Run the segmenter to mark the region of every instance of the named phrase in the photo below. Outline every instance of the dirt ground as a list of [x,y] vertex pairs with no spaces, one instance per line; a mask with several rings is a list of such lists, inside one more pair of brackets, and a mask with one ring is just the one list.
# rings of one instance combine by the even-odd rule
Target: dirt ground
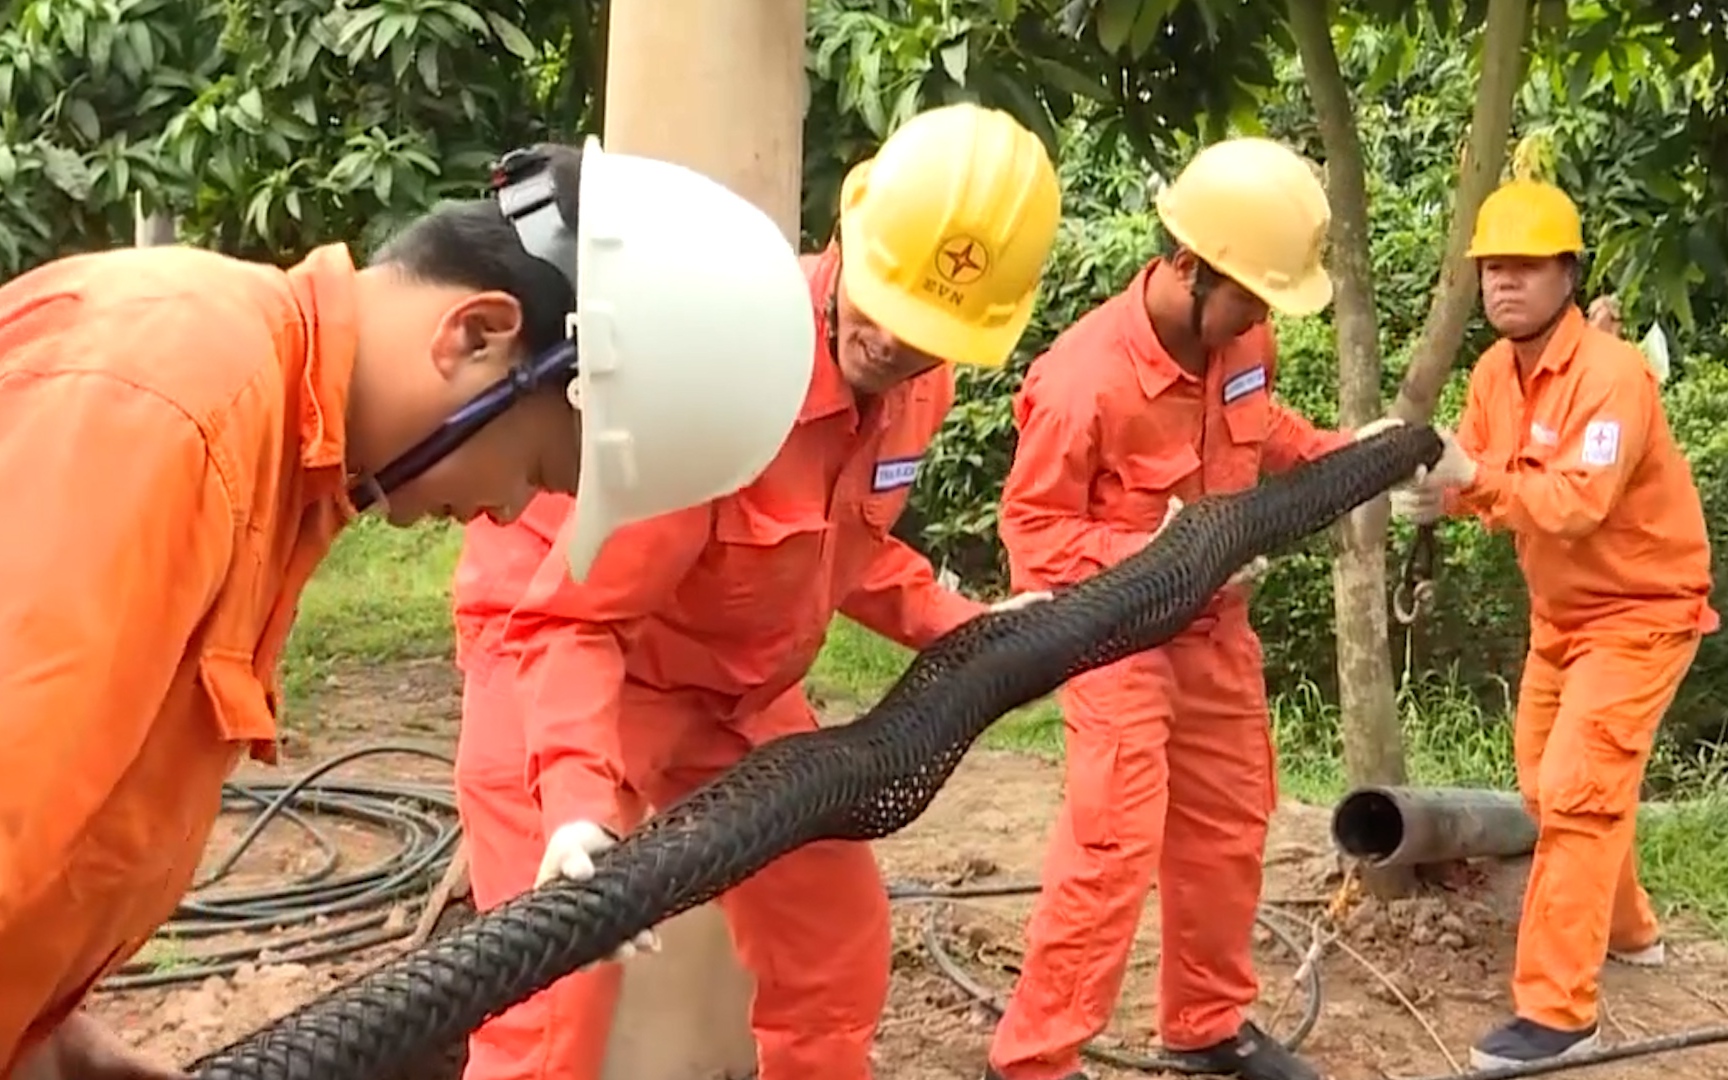
[[[1319,1020],[1302,1049],[1333,1080],[1442,1078],[1466,1063],[1470,1041],[1505,1014],[1519,871],[1510,866],[1490,874],[1471,872],[1396,904],[1355,903],[1342,918],[1344,936],[1322,959],[1323,1000]],[[1060,770],[1054,764],[1015,754],[974,751],[920,822],[877,846],[889,880],[945,884],[1034,880],[1060,792]],[[101,992],[93,1007],[133,1041],[169,1062],[185,1063],[243,1036],[393,954],[389,945],[331,961],[295,962],[278,933],[234,972],[161,987]],[[451,754],[459,705],[456,680],[443,662],[357,670],[331,679],[297,726],[309,732],[284,748],[290,776],[361,743],[406,741]],[[878,1049],[882,1080],[974,1080],[979,1074],[993,1018],[937,969],[920,941],[931,906],[906,902],[897,913],[896,977]],[[1604,974],[1607,1040],[1626,1042],[1689,1029],[1728,1024],[1728,948],[1679,926],[1670,928],[1669,966],[1656,972],[1613,966]],[[1314,921],[1339,888],[1324,809],[1290,803],[1280,809],[1269,846],[1265,895],[1306,950]],[[1015,896],[938,910],[942,941],[973,978],[998,993],[1011,986],[1028,899]],[[1147,911],[1127,988],[1108,1039],[1129,1052],[1149,1047],[1157,952],[1155,903]],[[1291,991],[1299,958],[1263,930],[1257,947],[1264,991],[1255,1015],[1275,1032],[1287,1035],[1303,1010],[1303,994]],[[303,835],[286,826],[270,828],[221,888],[232,889],[306,872],[313,861]],[[1653,1080],[1661,1076],[1728,1077],[1728,1048],[1719,1047],[1601,1066],[1579,1073],[1594,1080]],[[447,783],[448,767],[422,758],[378,756],[355,764],[340,775]],[[396,842],[377,828],[347,822],[334,831],[345,865],[372,865]],[[407,925],[416,913],[411,899],[372,918],[387,930]],[[212,864],[248,824],[238,813],[210,844]],[[180,962],[208,947],[249,943],[229,934],[168,958]],[[1099,1080],[1143,1074],[1094,1065]]]

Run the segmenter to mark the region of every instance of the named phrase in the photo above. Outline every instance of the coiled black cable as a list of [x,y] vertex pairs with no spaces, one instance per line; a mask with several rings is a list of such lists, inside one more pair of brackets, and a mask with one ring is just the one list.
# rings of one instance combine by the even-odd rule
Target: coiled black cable
[[[454,797],[448,784],[325,779],[331,772],[363,759],[387,755],[417,757],[451,765],[448,755],[414,744],[383,743],[365,745],[331,758],[289,782],[231,783],[225,786],[224,810],[256,812],[249,826],[210,871],[200,877],[172,920],[158,931],[160,945],[137,957],[101,984],[103,990],[127,990],[194,982],[230,974],[269,955],[272,962],[312,963],[356,953],[406,937],[414,926],[392,919],[390,908],[422,895],[444,872],[459,840]],[[278,821],[291,824],[321,856],[316,866],[286,884],[215,891],[269,826]],[[343,818],[391,835],[397,847],[374,863],[349,869],[342,866],[336,844],[311,821],[315,817]],[[188,949],[183,957],[176,945],[231,934],[255,935],[248,941],[216,948]],[[294,931],[260,940],[256,935],[281,929]]]

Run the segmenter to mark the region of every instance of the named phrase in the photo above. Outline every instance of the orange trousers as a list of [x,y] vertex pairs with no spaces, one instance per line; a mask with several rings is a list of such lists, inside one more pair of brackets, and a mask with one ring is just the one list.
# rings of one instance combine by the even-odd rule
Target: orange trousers
[[[888,990],[891,958],[890,916],[884,883],[867,843],[812,843],[781,858],[719,899],[741,962],[756,980],[751,1017],[761,1080],[871,1080],[870,1051]],[[531,888],[549,827],[525,784],[525,740],[514,664],[476,656],[465,684],[456,783],[476,907],[488,910]],[[622,820],[639,821],[645,805],[665,806],[734,763],[754,745],[817,725],[800,687],[790,691],[747,720],[727,725],[671,696],[628,688],[619,735],[628,787],[617,794]],[[622,965],[606,963],[571,976],[486,1023],[471,1036],[464,1080],[598,1080],[623,972]]]
[[1159,895],[1162,949],[1159,970],[1158,1029],[1167,1048],[1200,1049],[1235,1035],[1259,990],[1251,956],[1266,834],[1277,791],[1261,650],[1242,607],[1234,604],[1208,625],[1197,625],[1165,646],[1072,680],[1059,692],[1066,728],[1065,797],[1046,858],[1041,893],[1028,926],[1023,969],[990,1050],[990,1065],[1007,1080],[1056,1080],[1080,1071],[1080,1046],[1106,1028],[1119,996],[1142,910],[1156,880]]
[[1513,986],[1514,1009],[1519,1017],[1562,1030],[1584,1030],[1596,1021],[1599,973],[1610,948],[1632,952],[1653,944],[1660,934],[1659,924],[1637,876],[1634,837],[1640,788],[1657,730],[1697,652],[1698,632],[1567,633],[1537,621],[1522,677],[1515,723],[1515,752],[1520,790],[1540,830],[1520,923]]

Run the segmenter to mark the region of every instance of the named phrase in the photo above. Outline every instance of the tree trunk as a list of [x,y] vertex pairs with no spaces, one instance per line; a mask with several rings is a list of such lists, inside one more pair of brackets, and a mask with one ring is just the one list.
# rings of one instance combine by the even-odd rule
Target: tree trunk
[[[1340,362],[1339,389],[1340,423],[1356,428],[1382,415],[1380,384],[1382,367],[1372,272],[1365,163],[1350,97],[1331,35],[1326,0],[1290,0],[1289,17],[1327,157],[1328,192],[1333,211],[1330,264],[1335,281],[1335,316]],[[1388,514],[1387,499],[1380,498],[1356,510],[1340,524],[1333,570],[1337,658],[1346,774],[1351,785],[1402,785],[1407,778],[1395,693],[1388,634],[1384,548]],[[1408,871],[1395,869],[1364,875],[1364,885],[1382,895],[1406,892],[1415,880]]]
[[1479,78],[1469,138],[1454,203],[1441,276],[1421,334],[1391,413],[1415,424],[1430,421],[1451,370],[1477,297],[1479,283],[1474,265],[1465,255],[1482,201],[1498,186],[1505,161],[1516,94],[1526,72],[1531,0],[1489,0],[1483,28]]

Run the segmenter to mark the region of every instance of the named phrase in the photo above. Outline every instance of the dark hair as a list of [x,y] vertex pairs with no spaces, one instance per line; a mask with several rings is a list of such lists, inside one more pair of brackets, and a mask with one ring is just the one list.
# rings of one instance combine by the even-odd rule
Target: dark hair
[[[528,253],[493,197],[444,203],[411,224],[380,248],[371,261],[372,266],[391,264],[418,281],[509,293],[522,305],[524,325],[521,341],[534,354],[550,349],[566,336],[566,317],[576,306],[569,279],[552,265]],[[555,182],[558,209],[567,226],[574,230],[578,222],[581,155],[579,147],[541,143],[537,148],[548,156]]]

